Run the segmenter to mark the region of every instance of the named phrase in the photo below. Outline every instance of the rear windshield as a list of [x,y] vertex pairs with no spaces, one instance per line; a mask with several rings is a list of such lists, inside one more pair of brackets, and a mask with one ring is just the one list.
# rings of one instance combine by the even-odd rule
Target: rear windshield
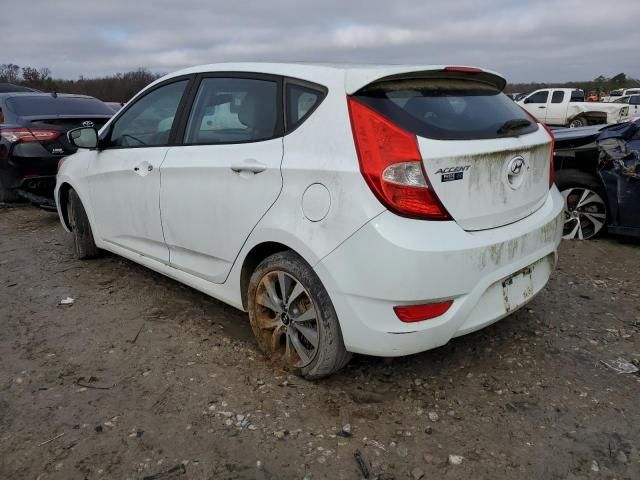
[[442,140],[462,140],[495,138],[509,136],[516,136],[537,131],[537,124],[517,104],[495,87],[485,83],[467,80],[451,79],[408,79],[378,82],[367,86],[353,96],[406,130],[423,137]]
[[44,115],[42,116],[69,115],[89,116],[92,115],[113,115],[114,112],[110,109],[102,102],[94,98],[70,97],[36,96],[27,96],[19,97],[17,96],[7,99],[6,103],[13,112],[20,116],[33,116]]

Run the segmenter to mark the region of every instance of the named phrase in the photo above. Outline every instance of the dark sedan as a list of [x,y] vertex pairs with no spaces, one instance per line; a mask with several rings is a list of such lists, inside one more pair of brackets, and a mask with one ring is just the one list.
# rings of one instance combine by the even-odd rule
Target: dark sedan
[[34,200],[48,198],[52,198],[58,161],[65,156],[74,153],[75,149],[66,139],[66,131],[81,126],[92,126],[99,128],[115,113],[101,101],[89,96],[31,92],[17,93],[0,93],[0,202],[18,201],[22,198]]
[[635,121],[611,125],[559,130],[553,132],[556,138],[555,150],[556,183],[565,198],[565,214],[564,239],[590,239],[606,228],[612,233],[636,236],[640,236],[640,119]]

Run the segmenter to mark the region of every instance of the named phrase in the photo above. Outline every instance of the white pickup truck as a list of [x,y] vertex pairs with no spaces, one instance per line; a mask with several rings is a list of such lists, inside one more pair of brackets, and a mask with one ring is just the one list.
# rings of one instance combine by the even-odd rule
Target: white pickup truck
[[535,91],[517,102],[520,105],[540,121],[546,124],[554,126],[582,127],[597,124],[616,123],[628,115],[628,106],[619,104],[594,102],[584,102],[584,93],[579,90],[568,88],[548,88]]

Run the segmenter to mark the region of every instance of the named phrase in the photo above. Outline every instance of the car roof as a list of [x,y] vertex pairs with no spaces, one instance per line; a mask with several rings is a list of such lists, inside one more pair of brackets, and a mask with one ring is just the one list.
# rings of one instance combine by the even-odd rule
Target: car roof
[[[341,83],[349,95],[372,82],[387,77],[404,73],[426,71],[434,71],[443,70],[447,65],[410,64],[410,65],[352,64],[326,63],[286,62],[243,62],[241,63],[220,63],[200,65],[187,68],[171,73],[157,80],[154,84],[178,76],[199,73],[232,72],[257,73],[279,75],[296,78],[313,82],[322,82]],[[504,79],[500,74],[486,69],[478,69],[484,72]],[[479,68],[475,67],[464,66],[464,68]]]
[[0,82],[0,93],[4,93],[25,92],[38,92],[40,91],[32,88],[5,82]]
[[37,92],[11,92],[9,93],[0,93],[0,98],[5,99],[15,97],[38,97],[61,98],[80,98],[95,99],[95,97],[85,95],[77,94],[67,94],[61,93],[55,95],[51,93]]

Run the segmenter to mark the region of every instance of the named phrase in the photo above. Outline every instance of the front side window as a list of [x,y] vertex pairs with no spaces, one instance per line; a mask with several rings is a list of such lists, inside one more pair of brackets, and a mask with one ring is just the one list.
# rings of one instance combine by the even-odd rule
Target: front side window
[[535,103],[546,104],[548,99],[548,92],[546,91],[542,91],[535,93],[529,97],[525,100],[525,103]]
[[278,123],[278,85],[277,81],[242,78],[234,78],[206,78],[202,80],[189,116],[184,139],[185,144],[215,144],[253,142],[270,139],[275,136]]
[[551,103],[562,103],[562,102],[564,98],[564,92],[562,91],[554,91],[552,95],[552,98]]
[[109,142],[110,146],[126,147],[163,146],[168,144],[171,131],[178,108],[188,81],[184,80],[163,86],[147,94],[138,100],[115,121]]

